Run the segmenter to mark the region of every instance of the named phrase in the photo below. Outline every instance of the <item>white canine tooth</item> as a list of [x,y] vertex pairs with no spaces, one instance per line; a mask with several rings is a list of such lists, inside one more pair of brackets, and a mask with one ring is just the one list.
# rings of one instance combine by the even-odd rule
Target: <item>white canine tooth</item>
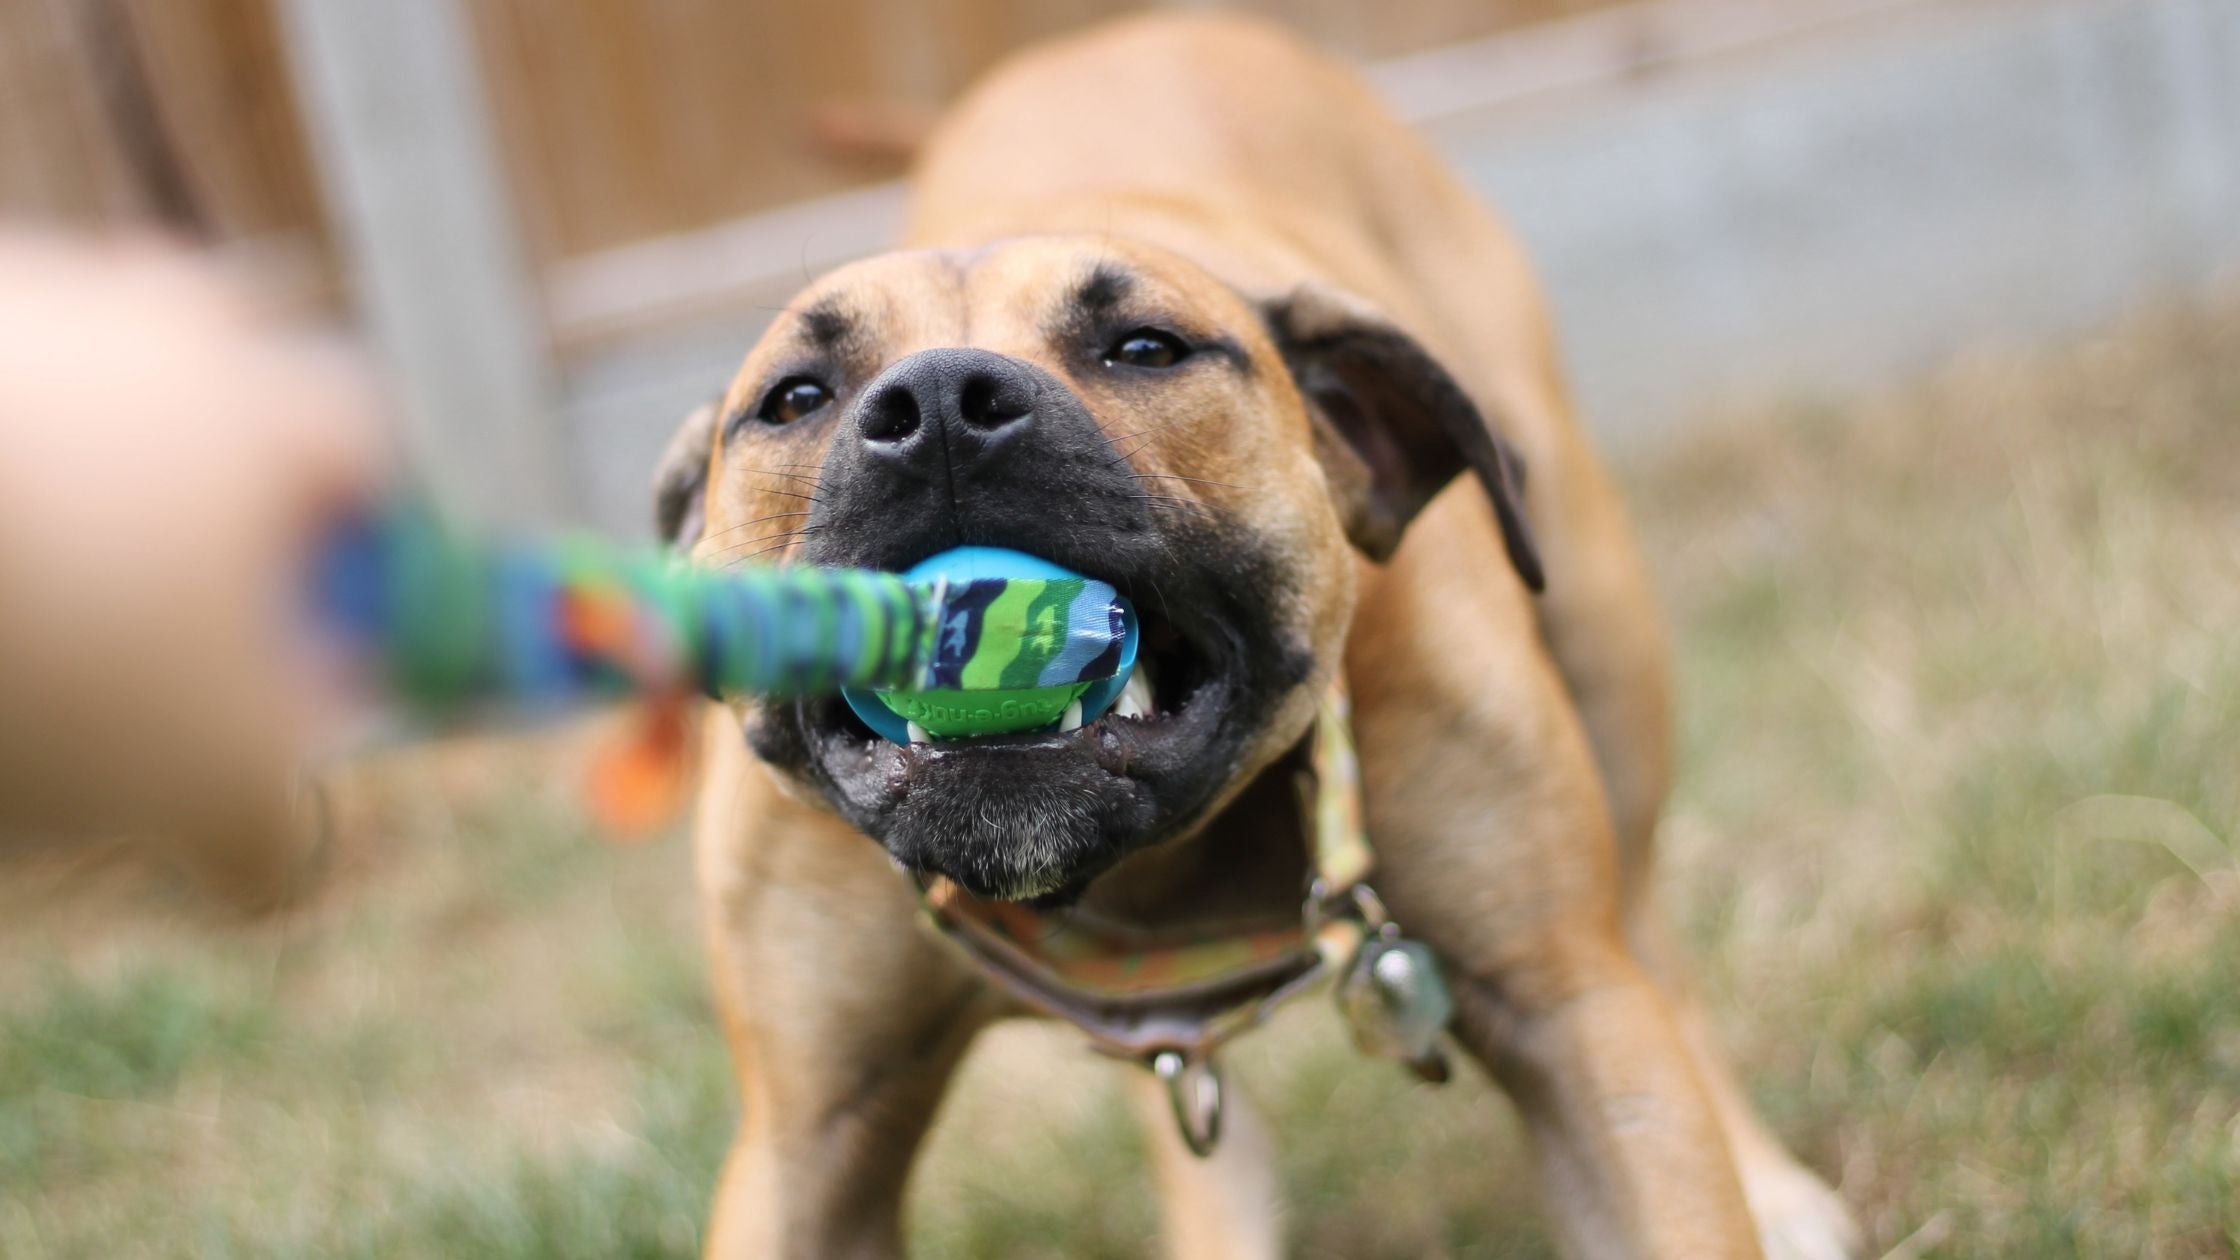
[[1061,719],[1058,728],[1061,733],[1074,731],[1083,725],[1083,710],[1081,701],[1077,698],[1070,702]]
[[1151,713],[1152,695],[1147,666],[1138,664],[1116,700],[1113,711],[1116,716],[1127,718],[1138,718],[1147,716]]
[[932,737],[923,727],[915,722],[906,722],[906,729],[907,737],[911,743],[932,743]]

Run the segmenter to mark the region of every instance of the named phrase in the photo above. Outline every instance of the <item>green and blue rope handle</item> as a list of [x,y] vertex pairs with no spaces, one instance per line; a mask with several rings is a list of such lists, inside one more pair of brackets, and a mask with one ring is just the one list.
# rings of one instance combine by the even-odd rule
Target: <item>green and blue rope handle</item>
[[[656,550],[635,551],[590,539],[487,541],[452,530],[424,505],[407,502],[350,522],[335,533],[315,568],[313,609],[318,623],[367,666],[384,698],[414,718],[439,724],[493,711],[546,716],[627,697],[751,696],[775,699],[835,693],[955,697],[1009,690],[1116,694],[1133,663],[1134,614],[1112,586],[1021,555],[1012,566],[965,565],[954,579],[920,566],[911,575],[794,565],[708,570]],[[892,739],[902,728],[899,720],[873,723]]]

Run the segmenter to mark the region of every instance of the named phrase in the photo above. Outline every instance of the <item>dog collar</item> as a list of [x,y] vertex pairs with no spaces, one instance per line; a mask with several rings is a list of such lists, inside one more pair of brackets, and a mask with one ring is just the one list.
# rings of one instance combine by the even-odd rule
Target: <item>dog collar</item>
[[1335,980],[1338,1004],[1362,1052],[1403,1061],[1428,1080],[1446,1080],[1447,1066],[1437,1039],[1452,1015],[1452,999],[1429,948],[1402,935],[1368,885],[1374,862],[1363,822],[1359,772],[1343,684],[1332,686],[1320,705],[1299,787],[1313,876],[1296,927],[1166,943],[1151,942],[1070,910],[1038,911],[1016,903],[978,899],[944,876],[920,877],[921,902],[932,925],[988,977],[1032,1009],[1071,1022],[1088,1037],[1091,1048],[1150,1068],[1166,1085],[1181,1137],[1193,1154],[1208,1155],[1219,1139],[1223,1089],[1216,1053],[1231,1040],[1264,1022],[1285,1002]]

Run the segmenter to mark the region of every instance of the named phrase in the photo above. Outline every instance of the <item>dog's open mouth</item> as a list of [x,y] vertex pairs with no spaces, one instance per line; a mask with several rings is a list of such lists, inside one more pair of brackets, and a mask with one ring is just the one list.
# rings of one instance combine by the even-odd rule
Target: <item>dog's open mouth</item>
[[1137,668],[1109,713],[1084,723],[1076,711],[1046,730],[945,740],[920,739],[901,746],[874,733],[840,700],[805,701],[793,711],[811,772],[850,820],[881,842],[896,861],[915,872],[948,876],[976,896],[1017,900],[1069,900],[1120,858],[1194,820],[1232,774],[1242,743],[1231,717],[1244,682],[1244,648],[1239,636],[1214,621],[1178,625],[1152,598],[1150,608],[1137,601],[1142,632]]

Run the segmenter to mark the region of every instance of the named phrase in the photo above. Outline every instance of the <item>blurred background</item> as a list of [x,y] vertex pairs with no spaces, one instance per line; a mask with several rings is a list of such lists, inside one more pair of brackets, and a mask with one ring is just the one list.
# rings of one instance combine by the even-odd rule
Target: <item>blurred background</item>
[[[1632,491],[1680,648],[1685,767],[1665,874],[1750,1087],[1778,1129],[1859,1208],[1878,1255],[2240,1255],[2240,635],[2240,4],[2202,0],[1269,0],[1245,4],[1355,62],[1510,217],[1544,271],[1582,403]],[[305,310],[362,332],[395,392],[417,469],[457,506],[505,524],[579,523],[644,536],[654,454],[806,276],[883,246],[899,223],[906,156],[950,98],[1011,49],[1146,5],[1060,0],[0,0],[0,217],[17,222],[165,226],[203,241]],[[128,859],[0,848],[0,1256],[692,1255],[734,1109],[704,992],[684,845],[613,846],[590,834],[570,784],[591,732],[396,751],[338,775],[324,877],[293,907],[246,918]],[[1294,1253],[1315,1258],[1546,1255],[1506,1111],[1423,1089],[1351,1056],[1317,1010],[1252,1043],[1233,1073],[1279,1117]],[[1152,1251],[1144,1154],[1108,1073],[1057,1031],[1013,1028],[989,1039],[943,1123],[912,1205],[922,1255],[1135,1257]]]

